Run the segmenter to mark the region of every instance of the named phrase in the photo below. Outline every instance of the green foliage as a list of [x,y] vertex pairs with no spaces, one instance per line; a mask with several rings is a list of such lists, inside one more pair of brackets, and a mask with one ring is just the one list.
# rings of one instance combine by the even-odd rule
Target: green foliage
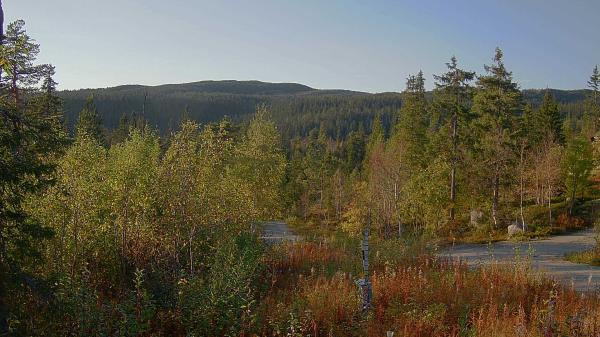
[[595,66],[588,82],[588,87],[592,90],[588,94],[584,103],[584,111],[582,119],[582,133],[584,137],[588,138],[595,136],[596,132],[598,131],[600,114],[600,72],[597,65]]
[[138,336],[148,334],[151,330],[151,322],[155,319],[156,307],[150,295],[144,285],[144,271],[136,270],[133,282],[135,286],[119,301],[109,301],[98,291],[87,270],[83,270],[81,274],[75,278],[66,277],[58,283],[55,291],[58,311],[56,314],[59,319],[57,328],[73,336]]
[[449,176],[450,168],[449,164],[439,158],[433,160],[425,169],[412,175],[405,183],[401,193],[403,196],[399,207],[402,218],[422,227],[427,233],[435,235],[447,221],[447,216],[446,211],[449,200],[447,177]]
[[565,156],[563,163],[563,171],[565,183],[567,190],[567,194],[570,206],[569,209],[569,214],[572,214],[573,208],[577,193],[583,191],[587,186],[589,176],[593,167],[592,151],[591,144],[586,139],[580,138],[572,138],[567,145]]
[[214,335],[237,336],[243,329],[247,331],[256,321],[256,311],[258,296],[261,286],[261,278],[264,268],[260,262],[263,252],[261,244],[257,239],[249,235],[242,234],[220,241],[217,248],[212,266],[206,279],[195,277],[179,280],[179,305],[183,314],[183,321],[189,336],[203,336]]
[[[488,300],[472,291],[479,277],[458,266],[441,264],[426,256],[415,262],[426,237],[468,231],[469,211],[490,210],[499,231],[481,226],[471,233],[498,233],[516,213],[542,233],[568,199],[572,213],[579,193],[585,191],[593,168],[593,155],[583,119],[595,120],[593,111],[582,118],[581,93],[526,91],[530,104],[523,109],[523,94],[504,65],[500,49],[474,89],[469,86],[475,74],[459,69],[455,58],[450,59],[447,72],[437,77],[433,98],[425,90],[423,72],[409,77],[403,94],[371,94],[338,91],[324,92],[293,84],[211,82],[151,88],[132,86],[108,89],[94,102],[90,91],[67,92],[62,95],[84,105],[79,117],[74,142],[62,153],[65,141],[53,67],[34,64],[38,48],[25,33],[22,21],[10,25],[0,55],[3,66],[0,89],[0,279],[0,334],[40,335],[40,331],[68,336],[211,335],[285,334],[348,335],[357,331],[375,333],[394,320],[403,326],[419,326],[418,334],[440,333],[460,315],[460,331],[480,331],[481,322],[467,322],[470,309],[459,302],[465,299],[483,306]],[[355,237],[368,222],[374,228],[374,271],[380,316],[358,321],[358,297],[351,275],[359,269],[355,239],[335,231],[339,228]],[[309,243],[280,247],[268,256],[255,231],[259,221],[286,215],[304,224],[312,233],[336,233],[338,249]],[[598,70],[593,71],[586,108],[597,106]],[[162,138],[145,121],[158,125],[162,133],[181,122],[179,129]],[[118,127],[105,142],[100,117],[112,129],[118,123]],[[513,284],[525,284],[525,280],[510,274]],[[493,269],[492,281],[507,276]],[[575,218],[560,215],[558,224]],[[459,290],[462,297],[445,296]],[[32,263],[45,257],[44,266]],[[524,297],[515,297],[512,303],[523,302]],[[220,119],[225,110],[233,117]]]
[[154,187],[157,178],[160,149],[158,136],[147,128],[144,130],[132,129],[129,140],[111,147],[108,153],[106,182],[108,191],[109,230],[114,234],[113,240],[118,243],[121,268],[125,268],[126,264],[133,262],[140,266],[148,258],[140,248],[140,244],[151,244],[157,238],[153,238],[153,219],[156,214],[156,191]]
[[243,179],[244,184],[250,184],[249,188],[252,192],[253,205],[258,217],[265,220],[280,215],[282,206],[280,193],[285,171],[286,161],[281,145],[280,136],[274,123],[269,116],[266,106],[259,106],[255,115],[247,129],[246,134],[239,148],[240,157],[239,162],[235,169],[235,175]]
[[551,93],[548,90],[545,94],[541,105],[534,115],[533,118],[533,125],[531,125],[531,129],[527,130],[533,139],[532,140],[533,144],[539,143],[548,132],[554,141],[559,144],[564,144],[565,138],[563,131],[563,120],[560,114],[559,107]]
[[79,114],[75,132],[78,136],[86,135],[92,138],[101,143],[103,143],[104,139],[102,129],[102,122],[98,114],[97,108],[94,103],[93,95],[90,95],[87,99],[84,105],[82,110]]
[[449,217],[451,221],[455,220],[457,181],[459,163],[464,163],[465,153],[468,149],[467,145],[468,123],[470,115],[469,110],[471,102],[472,90],[469,84],[475,78],[475,73],[459,69],[457,59],[453,56],[446,65],[448,69],[447,73],[434,77],[436,81],[436,89],[434,93],[434,108],[436,112],[430,122],[430,130],[434,132],[439,128],[438,135],[432,134],[430,139],[433,155],[441,154],[450,165],[450,203]]
[[406,88],[403,94],[403,104],[400,110],[398,121],[394,128],[394,139],[402,144],[404,148],[407,163],[409,168],[418,170],[427,160],[424,155],[424,151],[426,143],[426,133],[428,118],[427,105],[427,101],[425,97],[424,78],[423,72],[421,71],[416,75],[412,75],[407,79]]
[[107,151],[94,139],[84,134],[77,138],[58,162],[55,184],[47,190],[41,198],[30,200],[29,205],[30,211],[39,221],[52,227],[55,234],[52,245],[47,255],[54,264],[56,272],[78,273],[86,260],[92,257],[99,257],[111,250],[107,247],[113,246],[110,228],[105,227],[105,221],[108,214],[107,201],[107,187],[104,182],[107,176]]
[[489,190],[491,202],[492,217],[496,227],[503,216],[499,213],[499,201],[500,189],[506,185],[507,179],[511,174],[510,170],[515,159],[515,152],[513,152],[516,117],[520,114],[522,106],[522,97],[517,85],[512,79],[512,73],[505,68],[503,61],[503,52],[497,47],[492,65],[484,66],[487,74],[478,78],[476,91],[473,100],[473,110],[477,116],[472,122],[475,135],[474,152],[476,160],[481,164],[480,168],[483,175],[484,186]]
[[24,285],[23,278],[27,276],[32,266],[40,257],[40,241],[51,236],[49,228],[32,219],[23,207],[26,196],[40,192],[50,184],[53,178],[54,165],[51,159],[59,154],[65,142],[65,135],[62,128],[62,113],[59,100],[55,94],[55,83],[52,79],[53,67],[46,65],[36,65],[36,58],[40,48],[26,33],[23,21],[19,20],[8,25],[3,42],[0,46],[0,62],[2,75],[0,82],[0,255],[0,334],[6,334],[8,327],[7,317],[10,313],[10,301],[13,295],[18,296]]

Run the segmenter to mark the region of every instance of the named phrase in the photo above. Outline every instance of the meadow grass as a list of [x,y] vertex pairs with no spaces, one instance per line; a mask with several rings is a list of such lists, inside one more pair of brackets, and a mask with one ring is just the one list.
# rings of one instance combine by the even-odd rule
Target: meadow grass
[[362,313],[359,308],[360,299],[354,280],[360,278],[359,250],[355,239],[344,240],[337,238],[329,241],[296,243],[275,247],[269,258],[271,286],[259,305],[262,319],[260,333],[265,336],[385,336],[386,331],[395,331],[395,336],[593,336],[600,334],[598,296],[591,294],[584,295],[532,273],[528,258],[518,258],[510,265],[493,264],[475,269],[468,268],[464,263],[436,258],[422,242],[390,242],[373,242],[371,261],[374,300],[372,309],[367,313]]

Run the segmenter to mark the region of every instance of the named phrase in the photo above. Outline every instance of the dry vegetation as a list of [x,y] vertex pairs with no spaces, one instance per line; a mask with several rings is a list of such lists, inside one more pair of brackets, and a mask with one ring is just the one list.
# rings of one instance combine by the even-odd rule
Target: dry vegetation
[[325,243],[303,243],[277,248],[274,257],[270,260],[271,288],[261,302],[262,318],[260,334],[266,336],[384,336],[387,330],[395,331],[397,336],[595,336],[600,332],[598,298],[592,294],[583,295],[533,274],[526,259],[517,260],[510,266],[493,265],[470,271],[462,262],[439,260],[423,250],[412,258],[401,251],[391,255],[387,248],[377,243],[373,255],[373,273],[374,307],[365,317],[359,310],[359,297],[354,281],[358,276],[349,261],[359,262],[351,250],[345,250],[338,242]]

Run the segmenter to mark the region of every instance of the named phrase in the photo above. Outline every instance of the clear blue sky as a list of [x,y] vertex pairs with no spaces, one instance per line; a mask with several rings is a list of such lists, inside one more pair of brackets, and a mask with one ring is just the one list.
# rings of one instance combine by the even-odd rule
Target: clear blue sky
[[6,20],[25,19],[29,34],[41,44],[40,61],[55,64],[61,89],[104,87],[125,84],[154,84],[189,82],[212,79],[252,79],[276,82],[298,82],[318,88],[340,88],[374,92],[403,90],[406,75],[424,70],[431,88],[432,74],[442,72],[446,62],[454,53],[465,68],[483,73],[483,64],[489,63],[495,47],[500,46],[505,51],[505,62],[523,88],[551,88],[571,89],[584,87],[594,65],[600,63],[600,0],[461,0],[415,1],[257,0],[251,1],[205,0],[3,0]]

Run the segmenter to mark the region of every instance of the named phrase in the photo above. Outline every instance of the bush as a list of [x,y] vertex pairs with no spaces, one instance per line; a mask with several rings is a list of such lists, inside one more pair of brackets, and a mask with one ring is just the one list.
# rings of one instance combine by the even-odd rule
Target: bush
[[260,278],[264,273],[264,265],[261,261],[263,256],[263,245],[253,236],[243,234],[230,239],[226,239],[218,246],[214,260],[207,277],[195,276],[179,280],[179,306],[181,310],[183,323],[189,336],[237,336],[242,330],[246,331],[252,326],[256,319],[255,310],[260,290]]
[[57,284],[56,294],[57,306],[59,308],[60,326],[59,330],[63,332],[63,335],[84,336],[140,336],[150,333],[152,329],[151,322],[155,319],[156,309],[154,302],[144,286],[144,274],[142,270],[135,270],[134,288],[122,297],[109,298],[105,295],[101,294],[90,281],[89,272],[85,270],[77,279],[65,278]]
[[562,230],[564,231],[578,229],[582,228],[586,225],[584,219],[574,216],[570,216],[566,213],[561,213],[558,217],[556,221],[556,226]]

